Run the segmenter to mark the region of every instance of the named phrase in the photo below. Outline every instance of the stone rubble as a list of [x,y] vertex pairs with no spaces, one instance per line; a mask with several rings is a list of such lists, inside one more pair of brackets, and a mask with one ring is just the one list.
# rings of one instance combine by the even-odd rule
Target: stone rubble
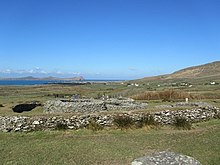
[[131,110],[146,109],[147,107],[147,103],[140,103],[136,102],[132,99],[126,98],[120,99],[116,99],[112,98],[110,99],[103,100],[97,99],[82,99],[62,100],[51,100],[47,101],[44,105],[44,113],[67,113],[74,112],[87,113],[91,113],[103,111],[116,110]]

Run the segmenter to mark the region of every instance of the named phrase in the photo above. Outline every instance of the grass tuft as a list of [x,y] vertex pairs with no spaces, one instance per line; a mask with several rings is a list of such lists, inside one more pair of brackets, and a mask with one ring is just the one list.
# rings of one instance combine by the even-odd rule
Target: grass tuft
[[214,116],[215,119],[220,119],[220,112],[216,112]]
[[174,126],[178,129],[181,129],[188,130],[192,129],[192,125],[191,122],[186,119],[187,118],[181,117],[176,117],[174,122]]
[[130,127],[134,126],[134,120],[129,116],[122,115],[124,116],[120,115],[118,115],[114,117],[113,121],[114,125],[115,125],[122,130],[125,129],[132,128]]
[[67,130],[68,128],[67,124],[66,124],[59,122],[57,124],[56,122],[55,130]]
[[98,131],[103,129],[103,126],[95,121],[96,120],[92,120],[90,121],[89,122],[89,123],[86,128],[93,131],[93,132]]
[[156,121],[155,120],[153,116],[149,114],[145,114],[147,115],[142,116],[140,120],[138,121],[136,125],[137,125],[138,128],[141,128],[145,126],[156,127],[160,126],[158,125],[160,124]]

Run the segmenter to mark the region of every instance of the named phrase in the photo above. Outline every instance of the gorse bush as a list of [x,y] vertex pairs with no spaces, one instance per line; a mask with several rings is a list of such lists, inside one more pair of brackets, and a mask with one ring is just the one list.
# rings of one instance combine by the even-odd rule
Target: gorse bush
[[95,121],[96,120],[93,120],[89,121],[89,122],[86,128],[91,130],[94,131],[102,130],[103,128],[103,126]]
[[156,121],[155,120],[153,116],[149,114],[147,114],[143,115],[140,119],[136,120],[135,121],[132,117],[125,115],[119,115],[115,116],[113,121],[114,125],[115,125],[122,130],[124,129],[133,128],[141,128],[145,126],[149,126],[153,128],[155,128],[159,126],[159,123]]
[[192,126],[191,122],[186,119],[187,118],[181,117],[176,117],[174,122],[174,126],[178,129],[190,130],[192,127]]
[[67,124],[61,123],[62,122],[57,122],[59,123],[56,123],[55,129],[58,130],[64,130],[68,129],[68,128]]
[[118,128],[123,129],[127,129],[132,127],[133,125],[134,127],[134,121],[130,116],[122,115],[118,115],[114,117],[113,121],[114,125],[116,125]]
[[149,114],[147,114],[143,116],[139,119],[141,120],[138,120],[137,125],[137,127],[141,127],[140,128],[144,126],[157,126],[160,124],[156,121],[155,120],[153,116]]

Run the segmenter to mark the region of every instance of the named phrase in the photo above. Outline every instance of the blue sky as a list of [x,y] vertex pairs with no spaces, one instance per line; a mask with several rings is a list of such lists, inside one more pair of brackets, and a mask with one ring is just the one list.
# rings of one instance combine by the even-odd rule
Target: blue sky
[[161,74],[170,73],[183,68],[215,61],[220,60],[220,0],[18,0],[0,0],[0,77],[20,77],[29,75],[41,77],[52,76],[66,77],[83,76],[88,79],[132,79]]

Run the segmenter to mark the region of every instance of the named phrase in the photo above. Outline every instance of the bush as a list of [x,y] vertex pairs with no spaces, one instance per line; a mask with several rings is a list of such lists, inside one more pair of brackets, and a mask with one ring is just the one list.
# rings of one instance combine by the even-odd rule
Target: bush
[[158,126],[159,124],[160,123],[156,122],[153,116],[149,114],[147,114],[142,117],[141,118],[137,123],[137,127],[142,128],[140,127],[147,126]]
[[191,122],[186,119],[187,118],[181,117],[176,117],[174,122],[174,126],[178,129],[190,130],[192,127],[192,126]]
[[103,128],[103,126],[95,121],[96,120],[92,120],[90,121],[89,122],[89,123],[86,128],[91,130],[94,131],[102,130]]
[[131,128],[134,124],[134,120],[129,116],[124,116],[126,115],[120,116],[122,115],[118,115],[114,117],[113,122],[116,126],[122,130],[122,129],[126,129]]
[[55,129],[58,130],[64,130],[68,129],[68,128],[67,124],[64,124],[60,122],[56,123]]

